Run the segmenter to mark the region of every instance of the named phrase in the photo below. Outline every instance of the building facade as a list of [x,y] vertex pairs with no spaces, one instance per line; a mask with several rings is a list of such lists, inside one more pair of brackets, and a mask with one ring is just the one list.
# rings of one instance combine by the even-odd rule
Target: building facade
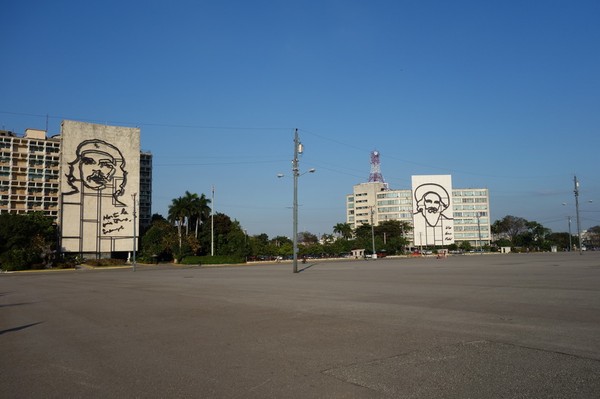
[[55,137],[47,139],[45,130],[27,129],[23,138],[18,136],[12,132],[0,130],[0,213],[13,213],[22,214],[32,212],[41,212],[56,219],[58,215],[59,182],[60,140]]
[[457,189],[452,187],[450,175],[433,175],[431,176],[412,176],[412,189],[391,190],[382,182],[373,182],[357,184],[353,188],[353,193],[346,196],[346,222],[354,229],[364,224],[371,224],[376,226],[385,221],[396,220],[410,223],[413,228],[407,235],[411,246],[441,246],[468,241],[475,249],[491,243],[490,221],[490,206],[488,189],[480,188]]
[[[61,240],[70,245],[62,245],[62,250],[68,252],[106,254],[116,251],[130,251],[133,247],[131,243],[123,243],[132,236],[132,226],[125,226],[119,217],[103,212],[109,209],[127,212],[133,224],[133,199],[131,195],[135,193],[137,198],[137,224],[142,227],[149,227],[152,210],[152,153],[139,151],[140,130],[136,128],[126,128],[69,121],[63,121],[61,133],[48,138],[45,130],[27,129],[22,138],[9,131],[0,130],[0,213],[17,213],[41,212],[51,217],[61,226]],[[72,213],[73,209],[92,202],[95,215],[78,212]],[[109,237],[110,245],[99,245]],[[123,237],[117,238],[124,230],[128,231]],[[93,230],[92,239],[85,238]],[[103,183],[104,178],[112,181]]]
[[151,152],[140,152],[140,172],[139,205],[139,216],[140,226],[144,228],[149,227],[151,223],[152,209],[152,165],[153,157]]

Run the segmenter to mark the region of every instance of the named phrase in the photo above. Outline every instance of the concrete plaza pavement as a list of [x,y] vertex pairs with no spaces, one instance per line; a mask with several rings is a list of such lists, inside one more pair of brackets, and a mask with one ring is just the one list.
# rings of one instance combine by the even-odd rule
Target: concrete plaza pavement
[[0,274],[0,390],[3,398],[133,398],[600,398],[600,252],[564,253],[453,256],[446,259],[412,258],[307,263],[301,272],[293,275],[291,264],[226,267],[139,266],[136,272],[127,269]]

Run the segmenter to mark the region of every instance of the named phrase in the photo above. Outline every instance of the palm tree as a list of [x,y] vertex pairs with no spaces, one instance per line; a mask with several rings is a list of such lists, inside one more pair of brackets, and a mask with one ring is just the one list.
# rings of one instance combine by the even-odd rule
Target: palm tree
[[[197,239],[198,235],[199,225],[207,221],[211,211],[210,207],[208,205],[211,201],[205,197],[205,193],[198,197],[198,194],[194,193],[193,194],[188,191],[186,191],[184,198],[185,198],[187,210],[188,224],[195,223],[195,236]],[[189,234],[188,227],[186,225],[186,234]]]
[[350,239],[352,236],[352,227],[347,223],[338,223],[333,227],[333,231],[336,235],[337,234],[343,238],[344,239]]
[[[183,198],[185,202],[186,214],[187,219],[186,228],[186,235],[189,235],[189,225],[195,220],[197,227],[198,223],[198,215],[200,204],[200,197],[195,193],[191,193],[186,190]],[[196,237],[197,235],[197,228],[196,230]]]
[[178,232],[179,240],[179,246],[180,252],[182,245],[182,227],[188,211],[187,210],[186,201],[183,197],[179,197],[171,200],[172,202],[168,209],[168,220],[173,223],[177,223]]

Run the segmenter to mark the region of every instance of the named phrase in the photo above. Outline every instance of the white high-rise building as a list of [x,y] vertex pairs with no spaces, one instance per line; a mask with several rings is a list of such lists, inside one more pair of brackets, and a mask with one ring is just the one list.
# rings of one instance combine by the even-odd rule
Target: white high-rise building
[[353,193],[346,196],[346,222],[354,229],[363,224],[378,226],[381,222],[392,220],[404,221],[410,223],[414,230],[406,235],[412,246],[443,246],[466,241],[476,248],[491,244],[489,191],[485,188],[463,188],[459,189],[451,187],[451,177],[447,175],[435,175],[431,176],[413,176],[413,189],[390,190],[384,182],[371,182],[358,184],[353,187]]

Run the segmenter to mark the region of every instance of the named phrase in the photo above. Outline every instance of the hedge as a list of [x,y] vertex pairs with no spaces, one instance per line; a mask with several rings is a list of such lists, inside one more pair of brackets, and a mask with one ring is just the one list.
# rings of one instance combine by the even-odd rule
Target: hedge
[[247,263],[243,257],[237,256],[218,255],[216,256],[189,256],[184,258],[180,263],[188,265],[217,264],[236,264]]

